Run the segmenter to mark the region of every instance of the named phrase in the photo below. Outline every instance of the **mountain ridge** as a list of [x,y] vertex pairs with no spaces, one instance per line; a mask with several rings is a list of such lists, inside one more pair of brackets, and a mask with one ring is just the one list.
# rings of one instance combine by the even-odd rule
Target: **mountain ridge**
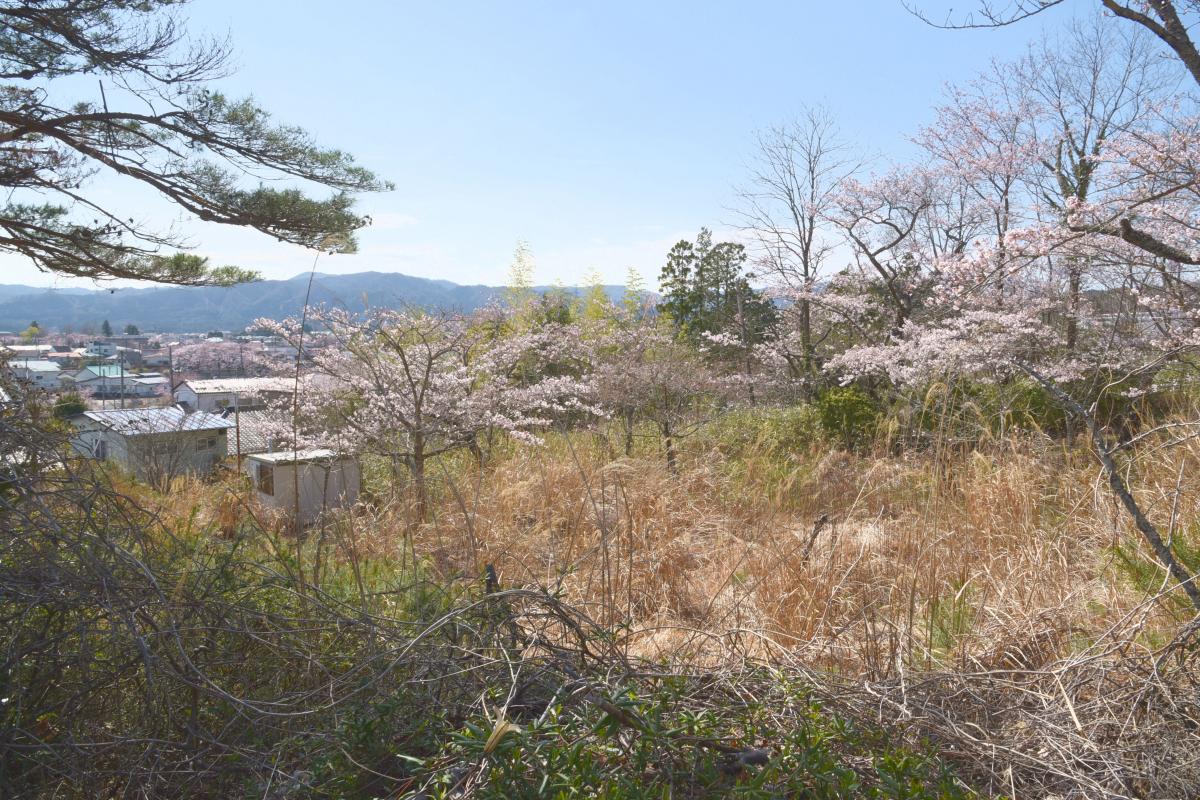
[[[146,331],[185,333],[213,330],[239,330],[260,317],[281,318],[301,313],[310,273],[302,273],[287,279],[265,280],[225,287],[184,287],[164,286],[108,289],[53,289],[0,283],[0,329],[18,332],[35,320],[45,329],[79,331],[99,326],[107,319],[116,331],[131,323]],[[338,275],[314,273],[310,305],[328,305],[360,310],[366,307],[417,307],[453,311],[471,311],[499,298],[505,288],[481,284],[465,285],[442,279],[423,278],[394,272],[368,271]],[[624,292],[624,286],[604,286],[610,297],[617,298]],[[586,290],[581,287],[562,287],[574,295]],[[534,289],[542,293],[554,287],[541,286]]]

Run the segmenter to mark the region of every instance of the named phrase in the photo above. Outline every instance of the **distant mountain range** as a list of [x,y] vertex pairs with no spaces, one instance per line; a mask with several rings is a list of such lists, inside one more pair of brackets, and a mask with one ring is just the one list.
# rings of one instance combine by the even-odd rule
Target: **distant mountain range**
[[[202,332],[210,330],[241,330],[258,317],[279,318],[300,314],[310,276],[306,273],[287,280],[267,280],[230,287],[173,287],[98,289],[52,289],[0,284],[0,330],[20,331],[36,320],[44,329],[79,331],[100,325],[107,319],[117,332],[130,323],[147,332]],[[470,312],[501,296],[504,288],[479,285],[467,285],[394,273],[365,272],[343,275],[316,274],[313,284],[310,303],[360,310],[366,307],[416,307]],[[624,291],[622,286],[606,286],[606,291],[615,299]],[[568,287],[569,292],[577,293],[582,290]],[[540,292],[550,287],[537,287]]]

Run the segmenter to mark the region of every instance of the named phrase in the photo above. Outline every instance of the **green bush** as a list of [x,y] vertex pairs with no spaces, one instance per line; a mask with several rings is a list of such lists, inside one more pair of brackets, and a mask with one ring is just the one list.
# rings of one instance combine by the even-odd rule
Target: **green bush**
[[816,408],[821,427],[829,437],[835,439],[848,449],[859,447],[867,443],[874,434],[880,414],[876,405],[866,393],[854,386],[828,388],[817,400]]
[[[1146,550],[1140,539],[1128,538],[1113,547],[1116,566],[1120,575],[1137,590],[1149,596],[1157,595],[1163,591],[1166,568]],[[1182,567],[1191,575],[1200,574],[1200,521],[1194,521],[1175,530],[1170,542],[1171,552]],[[1159,605],[1181,623],[1193,618],[1195,611],[1190,600],[1171,578],[1167,586],[1177,587],[1161,599]]]
[[54,416],[60,419],[64,419],[77,414],[83,413],[87,407],[82,397],[77,393],[72,392],[61,396],[56,400],[53,410]]
[[883,729],[869,728],[837,716],[812,700],[801,684],[785,674],[764,672],[730,675],[719,684],[708,679],[674,675],[651,684],[610,687],[604,699],[615,711],[606,714],[590,702],[555,703],[534,718],[513,724],[478,713],[464,723],[435,757],[414,758],[414,796],[456,797],[470,775],[473,795],[481,800],[589,797],[635,800],[670,797],[762,799],[783,797],[942,800],[976,798],[931,751],[904,746]]
[[1011,429],[1038,430],[1051,435],[1058,435],[1066,429],[1067,414],[1061,403],[1042,385],[1029,378],[1021,378],[1006,383],[974,384],[967,388],[964,394],[977,405],[979,412],[993,434],[1001,434]]
[[744,458],[753,454],[781,457],[809,450],[814,444],[823,442],[823,430],[816,410],[807,404],[783,407],[736,408],[723,415],[709,427],[706,445],[716,449],[728,458]]

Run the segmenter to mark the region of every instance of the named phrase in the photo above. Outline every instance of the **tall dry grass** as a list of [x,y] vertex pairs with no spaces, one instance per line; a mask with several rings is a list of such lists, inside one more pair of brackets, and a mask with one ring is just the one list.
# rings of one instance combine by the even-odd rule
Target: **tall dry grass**
[[[450,470],[432,521],[415,532],[409,546],[446,577],[479,575],[492,563],[505,583],[549,586],[602,621],[622,627],[625,647],[640,655],[719,659],[729,651],[800,656],[809,664],[885,678],[901,668],[1034,669],[1092,641],[1146,599],[1114,567],[1113,546],[1134,534],[1088,453],[1028,434],[975,448],[943,448],[921,453],[867,455],[818,449],[790,455],[787,470],[754,451],[742,454],[734,471],[728,457],[696,440],[683,456],[678,474],[670,474],[653,451],[637,458],[617,458],[591,437],[576,435],[502,453],[484,468]],[[1140,497],[1163,530],[1198,513],[1200,490],[1193,479],[1200,451],[1194,443],[1168,449],[1148,447],[1132,468]]]

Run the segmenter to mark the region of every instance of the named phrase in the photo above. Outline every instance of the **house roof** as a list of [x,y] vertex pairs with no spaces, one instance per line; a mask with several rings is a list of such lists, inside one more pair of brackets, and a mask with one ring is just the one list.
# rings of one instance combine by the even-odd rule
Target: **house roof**
[[207,412],[189,412],[177,406],[164,407],[87,411],[80,415],[123,435],[134,435],[226,429],[235,427],[233,422]]
[[9,366],[15,369],[25,369],[32,372],[60,372],[61,368],[59,364],[46,360],[23,360],[10,361]]
[[251,454],[246,457],[251,459],[270,464],[281,465],[299,463],[310,463],[320,461],[329,461],[338,460],[345,457],[329,449],[308,449],[310,450],[291,451]]
[[229,446],[231,452],[236,453],[239,447],[242,455],[264,453],[271,450],[272,444],[271,428],[279,416],[277,412],[267,409],[256,409],[232,414],[227,410],[224,417],[235,422],[236,431],[230,433]]
[[258,391],[288,392],[292,390],[294,383],[292,379],[273,377],[260,377],[256,378],[223,378],[185,381],[185,384],[196,394],[253,392]]
[[[94,365],[83,368],[76,373],[77,380],[85,372],[90,372],[97,378],[120,378],[123,373],[122,365],[106,364],[104,365]],[[132,373],[125,369],[123,374],[127,377],[133,377]]]

